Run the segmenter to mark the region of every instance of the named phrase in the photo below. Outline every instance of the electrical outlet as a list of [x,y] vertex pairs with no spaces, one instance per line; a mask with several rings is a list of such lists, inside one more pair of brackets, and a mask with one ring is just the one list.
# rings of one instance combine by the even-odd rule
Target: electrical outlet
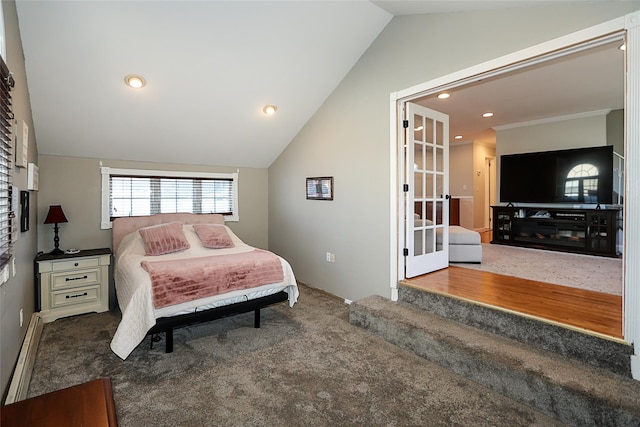
[[326,252],[326,259],[325,257],[326,262],[335,262],[335,254],[334,254],[330,252]]
[[19,319],[20,327],[24,326],[23,325],[24,320],[24,316],[23,309],[20,309],[19,314]]

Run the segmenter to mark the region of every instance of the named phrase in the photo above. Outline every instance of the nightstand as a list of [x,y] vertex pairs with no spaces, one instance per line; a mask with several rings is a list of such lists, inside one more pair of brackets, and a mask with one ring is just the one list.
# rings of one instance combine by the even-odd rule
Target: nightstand
[[45,323],[64,317],[91,312],[103,312],[109,310],[109,266],[111,262],[111,250],[107,248],[84,250],[74,254],[63,254],[59,255],[43,254],[38,255],[35,260],[38,277],[36,310],[40,309],[42,318]]

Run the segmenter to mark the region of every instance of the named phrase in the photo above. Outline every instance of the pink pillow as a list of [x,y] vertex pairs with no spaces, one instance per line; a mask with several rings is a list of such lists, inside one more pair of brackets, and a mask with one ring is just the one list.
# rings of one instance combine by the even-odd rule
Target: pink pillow
[[166,254],[188,249],[190,245],[184,234],[181,222],[174,221],[169,223],[162,224],[141,228],[139,232],[144,242],[145,248],[145,255],[152,256]]
[[194,224],[193,228],[202,243],[203,247],[215,249],[235,247],[224,225],[212,224]]

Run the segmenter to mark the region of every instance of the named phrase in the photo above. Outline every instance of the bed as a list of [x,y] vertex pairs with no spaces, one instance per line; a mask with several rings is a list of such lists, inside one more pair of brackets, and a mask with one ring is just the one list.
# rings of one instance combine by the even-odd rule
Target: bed
[[[111,350],[123,360],[150,334],[161,332],[166,333],[166,351],[171,353],[173,345],[173,328],[192,323],[207,321],[234,314],[255,311],[254,327],[260,327],[260,308],[286,300],[291,308],[297,300],[299,293],[293,272],[287,261],[272,253],[249,246],[236,236],[224,223],[224,218],[217,214],[160,214],[151,216],[118,218],[113,221],[113,246],[115,259],[114,276],[117,297],[122,317],[111,343]],[[176,251],[176,243],[171,239],[171,253],[165,253],[167,239],[154,241],[161,246],[151,246],[160,230],[180,234],[177,245],[184,245]],[[203,276],[179,281],[173,276],[195,274],[203,271],[207,274]],[[213,240],[207,235],[208,230],[217,230]],[[171,284],[175,282],[185,284],[182,288]],[[241,287],[228,287],[227,281]],[[249,265],[254,265],[249,273],[246,272]],[[222,230],[224,239],[218,239]],[[215,291],[210,295],[208,288]],[[233,271],[243,269],[244,273]]]

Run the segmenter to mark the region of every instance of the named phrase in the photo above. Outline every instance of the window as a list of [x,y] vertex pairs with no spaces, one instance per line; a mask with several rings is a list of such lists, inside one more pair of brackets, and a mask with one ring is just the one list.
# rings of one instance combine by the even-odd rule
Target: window
[[221,213],[227,221],[238,221],[237,187],[238,173],[200,173],[172,171],[160,171],[125,169],[102,167],[102,229],[110,228],[112,219],[118,217],[141,216],[162,213]]
[[14,118],[12,110],[12,102],[10,92],[14,84],[13,79],[4,61],[0,57],[0,267],[6,266],[10,260],[12,255],[12,238],[11,234],[13,213],[11,203],[12,196],[11,190],[13,166],[12,162],[13,154],[13,136],[12,132],[14,123]]
[[597,167],[591,164],[585,163],[573,167],[568,173],[565,182],[565,200],[578,202],[591,203],[597,203],[598,179],[599,172]]

